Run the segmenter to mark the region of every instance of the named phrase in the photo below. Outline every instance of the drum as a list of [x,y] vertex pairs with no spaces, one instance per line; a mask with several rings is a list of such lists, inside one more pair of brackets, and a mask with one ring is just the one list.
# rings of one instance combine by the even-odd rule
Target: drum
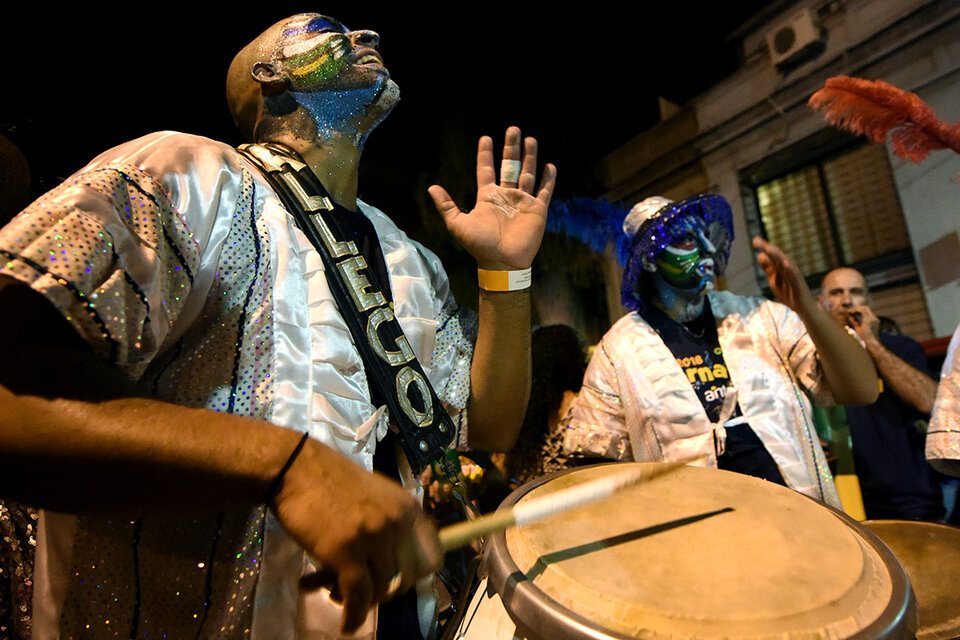
[[937,523],[889,520],[875,520],[862,523],[881,539],[893,552],[903,565],[915,591],[919,612],[918,640],[946,640],[960,637],[960,528]]
[[[522,638],[531,640],[727,638],[754,639],[914,638],[918,619],[912,589],[901,564],[876,536],[846,515],[782,486],[736,473],[686,466],[673,473],[621,491],[608,499],[488,538],[483,563],[488,578],[464,612],[456,638],[484,640]],[[509,496],[501,509],[624,469],[622,464],[608,464],[557,473],[528,483]]]

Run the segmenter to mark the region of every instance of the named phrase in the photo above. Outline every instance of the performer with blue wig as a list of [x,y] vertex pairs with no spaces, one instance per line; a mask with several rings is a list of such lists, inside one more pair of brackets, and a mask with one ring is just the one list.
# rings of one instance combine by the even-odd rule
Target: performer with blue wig
[[799,270],[779,248],[756,237],[752,243],[778,302],[715,290],[715,277],[724,272],[734,234],[730,206],[722,196],[706,194],[675,203],[662,197],[650,197],[632,207],[622,226],[632,243],[621,287],[622,302],[631,312],[614,324],[597,347],[586,372],[581,393],[571,411],[564,445],[569,454],[618,460],[657,461],[704,455],[702,465],[749,474],[782,484],[836,507],[840,502],[811,418],[811,400],[820,405],[869,403],[877,396],[873,365],[865,350],[819,308]]

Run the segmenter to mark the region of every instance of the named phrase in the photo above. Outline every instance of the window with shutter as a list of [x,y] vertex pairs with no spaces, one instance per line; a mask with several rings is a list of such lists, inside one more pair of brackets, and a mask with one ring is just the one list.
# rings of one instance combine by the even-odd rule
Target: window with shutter
[[[794,259],[815,292],[826,272],[843,264],[858,269],[867,279],[876,313],[893,319],[904,333],[918,340],[934,337],[886,150],[882,145],[855,143],[817,158],[815,150],[805,149],[799,165],[789,166],[783,155],[770,161],[766,172],[763,161],[744,172],[744,195],[755,200],[744,204],[746,214],[759,219],[748,220],[748,226],[758,229],[766,238],[783,248]],[[758,278],[762,288],[766,289],[766,279]]]

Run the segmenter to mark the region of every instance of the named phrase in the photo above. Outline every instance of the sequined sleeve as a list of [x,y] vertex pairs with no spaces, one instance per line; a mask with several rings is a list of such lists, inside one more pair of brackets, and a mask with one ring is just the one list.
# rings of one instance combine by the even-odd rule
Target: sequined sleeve
[[454,445],[461,450],[467,448],[468,421],[466,409],[470,394],[471,378],[470,374],[477,329],[477,316],[471,309],[454,304],[451,298],[442,309],[437,321],[437,331],[435,347],[431,357],[435,371],[442,372],[437,378],[436,391],[448,410],[458,430]]
[[618,460],[632,460],[632,455],[624,407],[621,397],[617,367],[609,346],[604,339],[596,348],[585,373],[580,393],[571,408],[565,421],[566,425],[563,447],[567,455],[579,457],[597,457]]
[[67,318],[96,353],[133,377],[138,377],[162,345],[188,301],[201,260],[201,246],[195,233],[170,196],[171,185],[163,183],[161,173],[143,167],[182,162],[189,151],[183,141],[197,138],[167,132],[134,141],[103,154],[89,166],[36,201],[0,231],[0,272],[23,282],[45,296]]
[[926,457],[937,470],[955,476],[960,476],[960,327],[958,327],[948,348],[946,360],[943,367],[926,439]]
[[763,305],[775,327],[773,334],[778,340],[778,353],[785,357],[797,382],[812,400],[815,405],[827,407],[836,405],[832,391],[823,372],[818,352],[801,319],[797,314],[781,303],[764,301]]

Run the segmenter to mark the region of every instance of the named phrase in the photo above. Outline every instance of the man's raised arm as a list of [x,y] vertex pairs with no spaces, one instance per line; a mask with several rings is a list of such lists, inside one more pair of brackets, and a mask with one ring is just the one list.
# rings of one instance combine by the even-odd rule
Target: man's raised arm
[[874,361],[880,375],[886,384],[906,403],[923,413],[930,413],[933,407],[937,390],[937,382],[915,366],[899,357],[887,349],[881,342],[879,336],[879,320],[868,305],[853,305],[847,313],[849,326],[860,336]]
[[478,195],[474,210],[463,214],[444,189],[436,184],[429,191],[450,232],[477,261],[482,276],[478,335],[471,372],[471,395],[468,408],[470,446],[493,451],[504,451],[513,446],[523,422],[530,386],[530,314],[529,281],[519,281],[528,271],[542,239],[548,207],[555,183],[556,168],[546,164],[537,190],[537,144],[533,138],[522,139],[519,127],[510,127],[506,133],[499,186],[494,166],[493,141],[485,136],[479,140],[477,164]]
[[759,252],[757,260],[767,277],[772,291],[779,300],[797,313],[816,347],[824,373],[837,403],[845,405],[867,405],[875,401],[878,395],[876,380],[876,370],[869,354],[834,320],[818,305],[798,268],[780,248],[756,236],[753,240],[753,248]]

